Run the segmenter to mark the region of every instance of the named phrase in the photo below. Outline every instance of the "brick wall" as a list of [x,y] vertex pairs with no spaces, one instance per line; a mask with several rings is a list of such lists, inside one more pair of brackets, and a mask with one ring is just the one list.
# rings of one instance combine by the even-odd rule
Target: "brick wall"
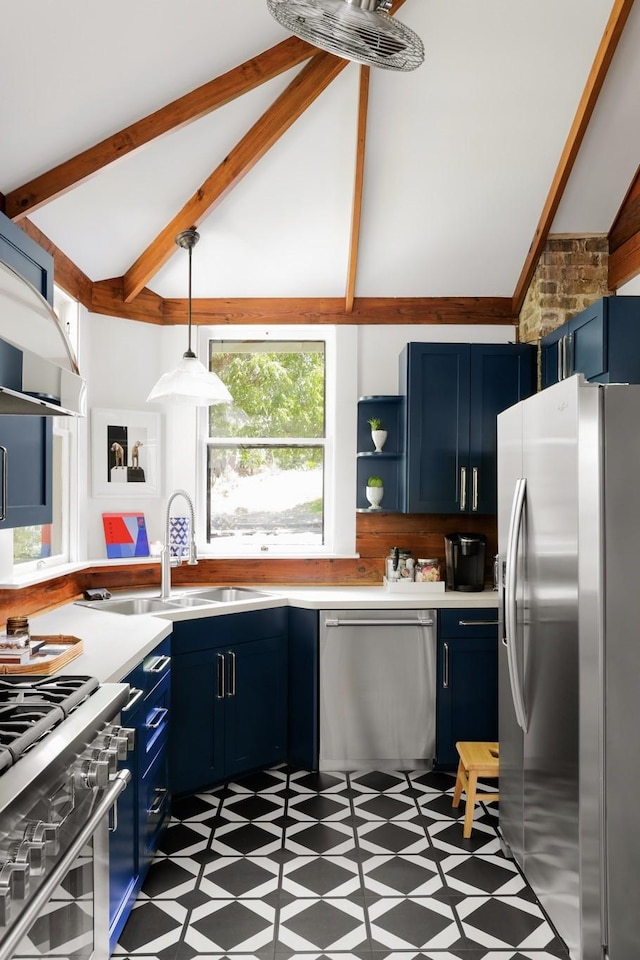
[[539,262],[520,314],[519,323],[519,333],[521,342],[535,343],[538,339],[556,328],[601,297],[610,293],[607,286],[608,264],[608,237],[603,235],[580,238],[550,237]]

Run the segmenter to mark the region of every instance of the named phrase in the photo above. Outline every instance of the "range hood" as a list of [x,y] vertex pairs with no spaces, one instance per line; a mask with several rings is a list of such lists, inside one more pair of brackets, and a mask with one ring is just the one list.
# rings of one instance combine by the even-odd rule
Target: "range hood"
[[0,363],[0,387],[0,414],[52,416],[84,416],[86,412],[86,385],[79,373],[77,360],[64,328],[52,307],[32,285],[4,262],[0,262],[0,360],[4,359],[4,363]]

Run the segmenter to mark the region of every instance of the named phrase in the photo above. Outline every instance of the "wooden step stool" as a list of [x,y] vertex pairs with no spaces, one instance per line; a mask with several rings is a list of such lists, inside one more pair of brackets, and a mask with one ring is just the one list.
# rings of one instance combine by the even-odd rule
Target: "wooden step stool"
[[477,782],[479,777],[485,777],[494,778],[499,776],[499,744],[495,742],[468,742],[462,741],[456,743],[456,748],[460,757],[452,806],[458,808],[462,792],[466,791],[466,804],[463,836],[466,840],[471,837],[475,804],[479,799],[487,802],[499,800],[499,793],[477,793]]

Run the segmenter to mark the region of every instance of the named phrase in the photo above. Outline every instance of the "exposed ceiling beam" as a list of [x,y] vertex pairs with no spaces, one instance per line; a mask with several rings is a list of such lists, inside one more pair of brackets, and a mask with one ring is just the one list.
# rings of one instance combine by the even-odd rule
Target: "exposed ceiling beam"
[[214,207],[233,189],[346,66],[349,62],[325,53],[319,53],[311,60],[231,151],[178,213],[145,250],[126,273],[124,279],[125,300],[130,303],[175,251],[175,238],[181,231],[197,226]]
[[353,309],[357,271],[362,208],[365,152],[370,80],[370,67],[362,66],[360,70],[360,85],[358,115],[357,141],[355,167],[355,176],[348,269],[345,303],[345,312],[350,314]]
[[554,219],[578,154],[619,41],[635,0],[615,0],[568,136],[548,195],[513,296],[513,309],[516,314],[520,312]]
[[[355,298],[352,312],[347,313],[343,298],[265,298],[197,299],[192,302],[192,322],[197,325],[210,324],[276,323],[343,324],[513,324],[518,322],[512,311],[511,298]],[[165,299],[164,304],[164,323],[169,325],[186,323],[187,303],[186,299]]]
[[310,58],[316,51],[311,45],[295,37],[290,38],[163,107],[9,193],[6,198],[6,214],[13,219],[17,220],[70,189],[108,165],[143,145],[177,128],[200,118]]
[[640,167],[639,167],[609,233],[609,244],[608,285],[610,290],[616,290],[622,285],[640,274]]

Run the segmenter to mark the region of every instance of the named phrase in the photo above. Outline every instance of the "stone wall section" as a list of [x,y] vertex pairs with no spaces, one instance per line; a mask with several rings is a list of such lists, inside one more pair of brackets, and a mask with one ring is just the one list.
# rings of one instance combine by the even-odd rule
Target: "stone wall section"
[[576,238],[558,236],[549,238],[538,264],[519,317],[519,338],[521,342],[534,343],[600,298],[613,293],[607,287],[608,267],[608,239],[606,235]]

